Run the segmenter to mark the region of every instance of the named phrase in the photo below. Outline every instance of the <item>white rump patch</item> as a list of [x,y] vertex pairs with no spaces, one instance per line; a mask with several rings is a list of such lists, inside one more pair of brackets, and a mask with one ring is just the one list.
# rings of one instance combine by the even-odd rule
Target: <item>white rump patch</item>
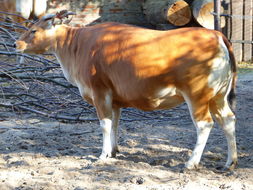
[[[220,38],[219,36],[220,52],[217,57],[213,60],[212,69],[212,71],[209,76],[208,79],[209,86],[214,89],[214,92],[215,94],[223,88],[223,87],[228,86],[228,84],[230,81],[232,77],[230,62],[229,53],[227,48],[221,36]],[[229,90],[226,88],[224,88],[224,90]]]

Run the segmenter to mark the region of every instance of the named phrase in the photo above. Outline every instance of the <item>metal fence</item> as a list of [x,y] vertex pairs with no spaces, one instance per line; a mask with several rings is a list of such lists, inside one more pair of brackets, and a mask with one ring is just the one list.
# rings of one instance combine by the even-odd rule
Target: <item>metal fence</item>
[[[220,30],[226,35],[233,45],[235,56],[237,61],[247,61],[252,62],[253,60],[253,4],[253,0],[214,0],[215,6],[216,4],[214,13],[215,17],[216,29],[219,29],[219,17],[225,17],[226,23],[225,27]],[[223,7],[219,10],[219,4]],[[224,8],[224,12],[221,12],[222,8]]]

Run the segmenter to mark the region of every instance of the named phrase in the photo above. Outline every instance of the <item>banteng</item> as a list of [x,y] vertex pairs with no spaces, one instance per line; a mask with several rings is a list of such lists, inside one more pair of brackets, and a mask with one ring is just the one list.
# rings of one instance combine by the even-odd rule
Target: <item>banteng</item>
[[213,125],[213,118],[220,124],[225,133],[228,145],[228,156],[225,168],[233,169],[237,163],[237,155],[235,133],[235,116],[230,107],[235,97],[234,92],[236,77],[236,68],[234,56],[228,40],[219,32],[202,28],[185,28],[167,31],[161,31],[146,29],[129,25],[116,23],[104,23],[93,26],[83,27],[71,27],[56,21],[63,19],[72,13],[63,11],[54,15],[48,15],[44,17],[35,24],[15,42],[18,51],[37,54],[49,51],[55,53],[61,65],[64,75],[69,82],[78,87],[81,95],[88,102],[96,107],[97,113],[103,133],[103,146],[100,158],[114,157],[118,151],[117,140],[118,123],[121,107],[132,107],[144,110],[170,109],[186,101],[197,132],[197,141],[191,157],[186,164],[187,168],[191,169],[198,166],[211,129]]

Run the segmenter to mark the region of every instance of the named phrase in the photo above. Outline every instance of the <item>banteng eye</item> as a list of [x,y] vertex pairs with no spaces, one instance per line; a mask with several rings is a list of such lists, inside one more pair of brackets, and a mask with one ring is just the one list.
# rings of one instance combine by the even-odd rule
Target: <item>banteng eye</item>
[[38,31],[36,30],[32,30],[31,33],[34,34]]

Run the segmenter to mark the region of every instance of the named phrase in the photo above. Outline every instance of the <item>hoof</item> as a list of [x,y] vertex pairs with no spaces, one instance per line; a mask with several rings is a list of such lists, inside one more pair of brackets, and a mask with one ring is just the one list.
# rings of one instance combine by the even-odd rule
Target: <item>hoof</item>
[[[119,153],[120,152],[118,146],[117,145],[114,152],[116,153],[114,154]],[[116,156],[117,155],[115,155],[115,156]]]
[[180,173],[189,174],[192,172],[196,171],[200,171],[200,167],[197,167],[189,168],[184,167],[179,170]]
[[222,173],[228,173],[233,171],[237,166],[238,162],[236,161],[231,162],[230,164],[226,164],[224,167],[222,166],[215,167],[217,168],[215,169]]
[[222,167],[224,166],[220,166],[216,167],[216,170],[220,173],[224,173],[231,174],[235,173],[233,171],[236,167],[237,166],[237,162],[232,162],[232,163],[228,165],[226,163],[226,166]]
[[111,158],[115,158],[116,157],[116,153],[119,152],[118,149],[112,152],[113,153],[108,153],[102,152],[100,156],[99,157],[100,160],[105,160]]
[[108,159],[109,158],[110,158],[108,154],[104,153],[103,153],[99,156],[99,160],[103,160],[103,161]]
[[217,171],[216,172],[220,174],[225,174],[226,176],[230,176],[234,175],[234,171],[229,169],[230,168],[222,167],[217,167],[216,169]]
[[237,167],[238,163],[237,161],[234,161],[230,164],[226,164],[225,167],[226,168],[231,171],[235,169]]
[[199,165],[198,164],[194,164],[190,163],[187,162],[185,165],[185,169],[188,170],[198,170],[199,169]]

